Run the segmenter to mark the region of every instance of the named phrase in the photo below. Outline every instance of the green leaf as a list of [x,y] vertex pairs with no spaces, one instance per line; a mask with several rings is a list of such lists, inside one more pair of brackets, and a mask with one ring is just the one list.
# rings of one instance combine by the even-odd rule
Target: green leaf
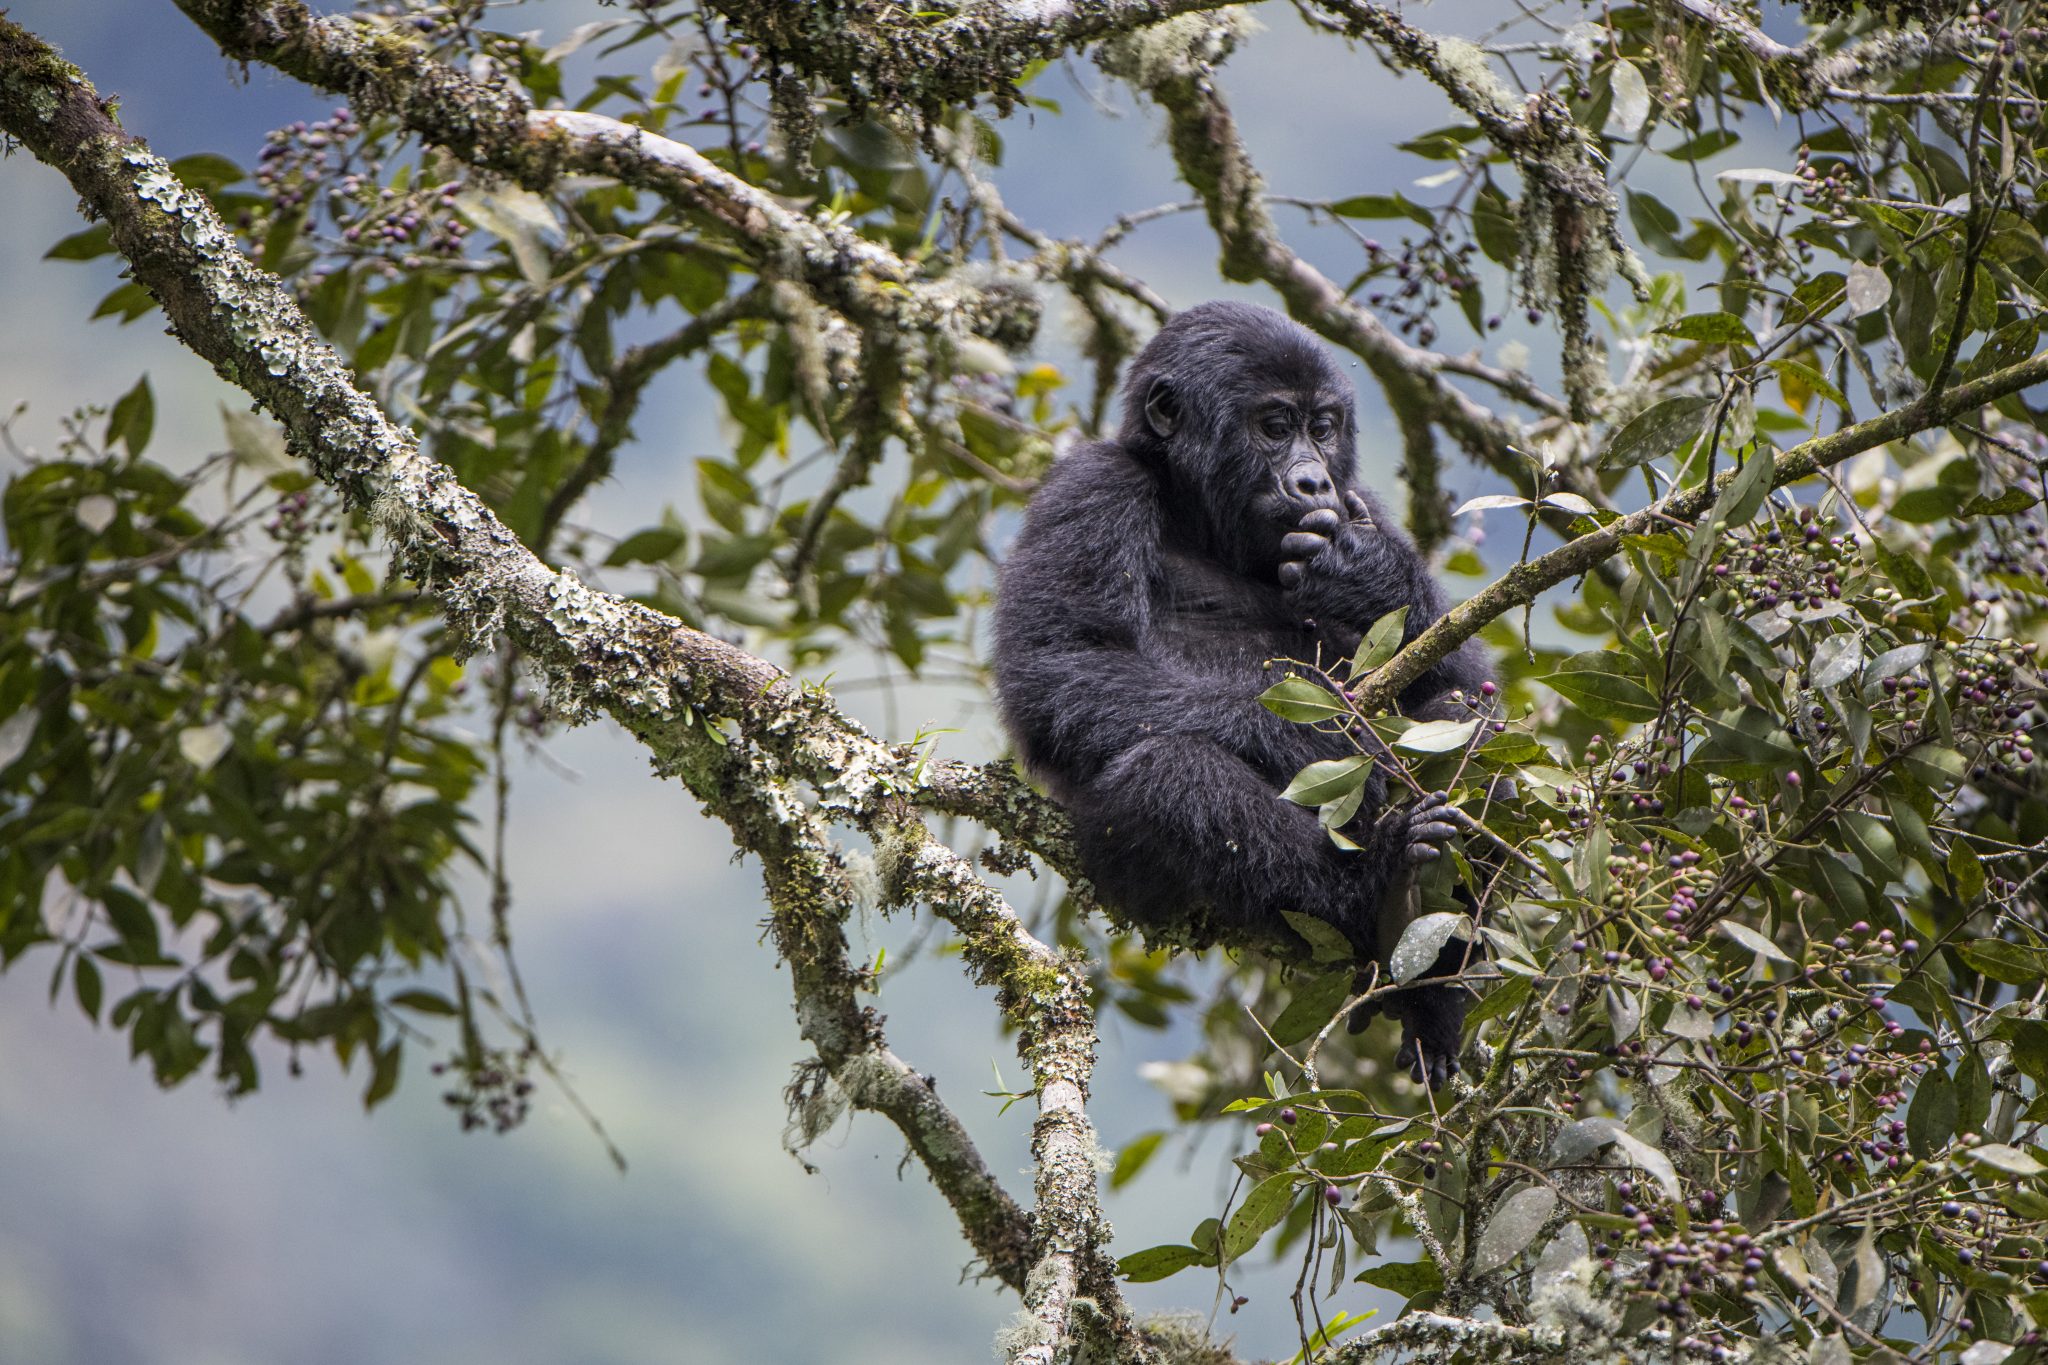
[[2048,972],[2048,963],[2040,952],[2001,940],[1981,939],[1963,943],[1958,952],[1968,966],[1987,978],[2013,985],[2037,985]]
[[1453,518],[1476,512],[1527,507],[1531,505],[1531,499],[1515,494],[1489,494],[1474,497],[1459,505],[1452,513]]
[[682,529],[671,527],[650,527],[630,535],[616,546],[605,561],[606,566],[614,567],[635,563],[664,561],[681,550],[687,542],[687,533]]
[[1946,861],[1946,869],[1956,896],[1966,903],[1974,901],[1983,893],[1986,885],[1986,877],[1980,860],[1974,851],[1960,838],[1950,846]]
[[1737,144],[1739,137],[1734,133],[1721,129],[1710,129],[1670,150],[1664,155],[1673,161],[1690,162],[1708,158]]
[[1430,968],[1450,939],[1466,926],[1466,917],[1461,913],[1437,912],[1419,916],[1407,925],[1387,962],[1388,973],[1395,982],[1404,984],[1415,979]]
[[1717,311],[1686,316],[1658,329],[1660,333],[1684,340],[1699,341],[1717,345],[1740,344],[1755,346],[1755,338],[1746,324],[1738,317],[1730,313]]
[[1675,1168],[1669,1157],[1660,1150],[1623,1129],[1618,1129],[1614,1135],[1614,1144],[1626,1155],[1630,1162],[1648,1173],[1659,1185],[1666,1198],[1675,1203],[1682,1199],[1682,1192]]
[[1270,711],[1284,719],[1299,722],[1317,722],[1348,714],[1350,710],[1325,687],[1299,676],[1290,676],[1266,690],[1259,699]]
[[73,986],[79,1006],[88,1017],[97,1023],[103,997],[103,984],[100,972],[88,954],[80,952],[74,961],[73,974]]
[[1357,956],[1356,949],[1342,932],[1326,921],[1305,913],[1294,911],[1281,911],[1282,917],[1291,928],[1309,944],[1313,960],[1319,962],[1349,962]]
[[1599,461],[1599,467],[1606,469],[1627,468],[1670,455],[1698,436],[1715,400],[1699,396],[1686,395],[1665,399],[1653,404],[1632,418],[1615,433]]
[[113,406],[108,421],[107,442],[110,446],[117,442],[125,444],[131,455],[140,456],[147,445],[153,430],[155,411],[153,394],[146,374]]
[[169,164],[171,171],[182,182],[209,194],[245,179],[245,172],[235,161],[215,153],[196,153],[179,158]]
[[1383,219],[1406,218],[1426,227],[1435,227],[1437,217],[1429,210],[1398,194],[1386,195],[1374,194],[1355,196],[1331,203],[1328,207],[1330,212],[1341,217],[1360,219]]
[[1864,661],[1860,637],[1852,631],[1827,636],[1816,645],[1808,662],[1809,684],[1816,689],[1826,689],[1838,686],[1857,674]]
[[1397,653],[1402,642],[1406,621],[1410,608],[1405,605],[1377,619],[1367,632],[1351,662],[1350,677],[1357,678],[1383,665]]
[[1956,1128],[1960,1132],[1979,1131],[1989,1114],[1993,1088],[1988,1069],[1980,1052],[1975,1047],[1965,1046],[1957,1058],[1954,1078],[1957,1100]]
[[1392,747],[1403,752],[1429,754],[1452,752],[1467,747],[1484,721],[1476,718],[1463,721],[1441,720],[1424,721],[1409,727],[1394,739]]
[[410,989],[395,993],[387,1000],[390,1005],[409,1009],[419,1013],[437,1016],[454,1017],[460,1013],[454,1003],[438,993],[420,989]]
[[1355,1277],[1355,1282],[1365,1283],[1411,1299],[1421,1295],[1441,1292],[1444,1286],[1440,1270],[1432,1260],[1424,1260],[1407,1263],[1382,1263],[1369,1268]]
[[1914,776],[1938,792],[1959,783],[1967,776],[1968,764],[1963,755],[1952,749],[1932,744],[1922,744],[1901,755],[1901,762]]
[[399,1080],[403,1051],[403,1040],[395,1040],[375,1052],[371,1080],[365,1092],[363,1101],[365,1110],[373,1109],[395,1092]]
[[1765,935],[1747,926],[1732,920],[1721,920],[1716,927],[1717,932],[1739,946],[1761,957],[1793,966],[1794,960]]
[[1304,806],[1320,806],[1342,799],[1362,787],[1370,777],[1374,764],[1372,758],[1360,754],[1339,759],[1314,762],[1300,771],[1281,794],[1282,799]]
[[1473,1256],[1472,1273],[1483,1275],[1508,1264],[1532,1243],[1554,1211],[1558,1201],[1556,1191],[1547,1184],[1534,1184],[1519,1190],[1504,1201],[1488,1221]]
[[1226,1264],[1236,1260],[1254,1247],[1262,1236],[1282,1220],[1293,1204],[1296,1193],[1296,1177],[1289,1172],[1267,1178],[1256,1186],[1232,1215],[1223,1235],[1223,1260]]
[[1959,510],[1959,515],[1965,518],[2012,515],[2029,510],[2040,500],[2034,495],[2022,489],[2009,487],[2002,490],[1994,496],[1980,495],[1969,499]]
[[1570,656],[1558,671],[1540,678],[1591,718],[1636,723],[1653,719],[1661,710],[1658,699],[1639,679],[1639,672],[1627,657],[1615,652],[1594,650]]
[[93,319],[113,315],[119,316],[123,323],[131,322],[156,306],[154,298],[142,285],[128,282],[116,288],[104,297],[91,315]]
[[1122,1258],[1117,1263],[1119,1274],[1129,1282],[1144,1283],[1162,1280],[1187,1267],[1201,1264],[1204,1259],[1203,1253],[1191,1246],[1169,1244],[1146,1249]]
[[1930,1160],[1955,1135],[1958,1116],[1958,1101],[1955,1087],[1946,1071],[1937,1066],[1926,1071],[1917,1084],[1907,1115],[1907,1138],[1910,1152],[1919,1160]]
[[1284,1048],[1311,1037],[1333,1018],[1350,994],[1355,972],[1347,968],[1339,971],[1326,973],[1297,987],[1294,997],[1269,1028],[1274,1041]]
[[[1159,1148],[1166,1135],[1163,1131],[1153,1131],[1142,1135],[1127,1144],[1119,1151],[1109,1179],[1111,1189],[1121,1189],[1137,1176]],[[1191,1252],[1193,1248],[1182,1248]]]
[[1839,407],[1846,407],[1847,400],[1838,387],[1818,369],[1801,361],[1786,359],[1771,362],[1771,368],[1780,374],[1782,385],[1788,389],[1788,399],[1794,387],[1798,386],[1829,399]]
[[1967,1150],[1963,1155],[1972,1161],[2010,1175],[2024,1178],[2039,1175],[2048,1169],[2027,1152],[2005,1144],[1987,1143]]
[[1499,191],[1489,184],[1474,201],[1472,212],[1473,235],[1483,253],[1497,264],[1507,265],[1516,262],[1520,252],[1520,231],[1513,205]]
[[110,224],[102,223],[63,238],[45,253],[45,259],[83,261],[109,254],[113,251]]
[[1773,474],[1773,461],[1768,451],[1761,446],[1750,454],[1739,471],[1720,490],[1708,519],[1721,521],[1729,529],[1746,524],[1762,506],[1770,491]]
[[1840,818],[1851,851],[1856,854],[1865,874],[1881,884],[1900,875],[1902,871],[1897,843],[1890,828],[1879,818],[1863,811],[1845,811]]

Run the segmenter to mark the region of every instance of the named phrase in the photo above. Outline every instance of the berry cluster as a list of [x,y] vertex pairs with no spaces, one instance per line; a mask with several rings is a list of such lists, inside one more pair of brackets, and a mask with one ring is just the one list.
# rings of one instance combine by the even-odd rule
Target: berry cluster
[[1712,574],[1747,604],[1766,611],[1788,602],[1793,608],[1816,609],[1842,596],[1842,579],[1857,543],[1854,537],[1831,534],[1834,522],[1820,520],[1811,506],[1800,506],[1791,535],[1777,524],[1732,537],[1730,546],[1712,568]]
[[522,1124],[529,1113],[534,1084],[527,1074],[538,1058],[538,1046],[530,1040],[517,1051],[485,1047],[479,1055],[465,1054],[434,1065],[431,1069],[435,1075],[454,1075],[456,1084],[442,1095],[443,1102],[458,1112],[462,1128],[467,1132],[487,1125],[501,1135]]
[[353,254],[383,256],[386,275],[419,266],[426,257],[453,258],[462,255],[470,228],[453,210],[460,183],[421,183],[405,191],[384,183],[384,163],[363,153],[363,129],[347,106],[336,109],[330,119],[309,123],[302,120],[269,133],[254,178],[268,202],[240,213],[237,226],[253,239],[265,235],[275,223],[301,213],[322,210],[339,226],[343,249]]
[[[1430,236],[1419,243],[1404,237],[1396,252],[1374,239],[1366,239],[1363,244],[1369,263],[1363,278],[1380,281],[1390,274],[1394,280],[1366,295],[1368,304],[1387,313],[1400,333],[1427,347],[1435,341],[1438,333],[1432,316],[1447,290],[1454,295],[1478,288],[1471,261],[1477,247],[1468,241],[1454,247],[1438,236]],[[1489,330],[1497,330],[1504,320],[1497,314],[1485,320]],[[1541,312],[1530,309],[1530,322],[1540,320]]]

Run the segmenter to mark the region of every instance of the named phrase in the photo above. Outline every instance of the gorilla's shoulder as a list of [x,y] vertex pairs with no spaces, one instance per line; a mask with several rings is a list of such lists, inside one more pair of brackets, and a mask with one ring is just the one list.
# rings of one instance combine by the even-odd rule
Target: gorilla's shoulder
[[1105,440],[1085,443],[1059,458],[1045,475],[1031,502],[1033,515],[1045,512],[1062,518],[1094,512],[1123,515],[1158,507],[1157,478],[1119,441]]

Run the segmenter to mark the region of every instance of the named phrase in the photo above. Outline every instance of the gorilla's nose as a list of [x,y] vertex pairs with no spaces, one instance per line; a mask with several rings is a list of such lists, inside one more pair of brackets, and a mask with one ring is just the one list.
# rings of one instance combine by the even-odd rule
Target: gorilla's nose
[[1333,491],[1333,484],[1326,472],[1319,466],[1309,467],[1297,467],[1292,476],[1291,481],[1294,491],[1306,500],[1315,501],[1328,497]]

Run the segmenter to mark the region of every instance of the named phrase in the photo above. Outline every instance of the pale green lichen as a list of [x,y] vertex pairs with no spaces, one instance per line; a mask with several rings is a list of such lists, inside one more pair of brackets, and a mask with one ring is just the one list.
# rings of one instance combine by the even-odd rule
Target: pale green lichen
[[1181,15],[1152,27],[1124,33],[1104,43],[1098,59],[1105,70],[1147,89],[1205,73],[1226,59],[1240,44],[1260,30],[1259,22],[1243,11],[1237,9]]
[[1477,45],[1461,38],[1446,36],[1435,39],[1435,54],[1448,76],[1491,107],[1502,117],[1514,117],[1516,97],[1495,72],[1485,51]]

